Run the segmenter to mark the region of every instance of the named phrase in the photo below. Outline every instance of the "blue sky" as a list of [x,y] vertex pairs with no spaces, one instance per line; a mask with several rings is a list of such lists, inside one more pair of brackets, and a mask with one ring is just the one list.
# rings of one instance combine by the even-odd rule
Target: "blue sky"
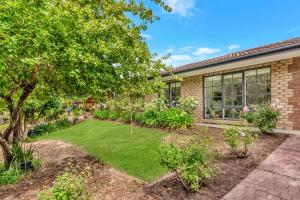
[[162,56],[171,53],[170,58],[165,62],[170,65],[177,66],[218,56],[231,52],[237,51],[291,38],[300,36],[300,0],[216,0],[163,0],[174,9],[171,13],[167,13],[150,2],[150,0],[146,0],[145,3],[153,8],[155,14],[161,17],[160,21],[157,21],[149,26],[147,31],[143,33],[152,52],[157,53]]

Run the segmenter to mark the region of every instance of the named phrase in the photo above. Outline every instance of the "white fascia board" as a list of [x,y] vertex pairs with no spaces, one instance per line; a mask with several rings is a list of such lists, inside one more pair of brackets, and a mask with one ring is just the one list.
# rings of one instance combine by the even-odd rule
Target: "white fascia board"
[[[288,59],[300,56],[300,49],[292,49],[294,50],[289,50],[282,52],[273,53],[269,55],[259,56],[251,58],[241,60],[237,61],[233,61],[229,63],[217,65],[216,66],[199,68],[192,71],[184,72],[176,74],[175,76],[183,78],[186,77],[199,75],[204,74],[221,71],[226,70],[233,70],[239,68],[267,63],[281,60]],[[164,82],[165,81],[174,80],[174,77],[170,76],[163,77]]]

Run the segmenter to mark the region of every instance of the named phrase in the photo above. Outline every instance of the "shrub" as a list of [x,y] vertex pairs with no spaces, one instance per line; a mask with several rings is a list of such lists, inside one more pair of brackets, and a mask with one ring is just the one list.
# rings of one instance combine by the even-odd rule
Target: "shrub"
[[269,105],[264,105],[257,108],[253,108],[249,110],[248,111],[245,107],[244,110],[246,111],[243,116],[246,120],[249,123],[258,128],[263,133],[267,133],[269,134],[273,132],[273,128],[274,130],[276,127],[277,122],[280,115],[280,112],[276,109]]
[[66,172],[61,175],[57,177],[53,184],[52,188],[41,191],[38,195],[38,199],[45,200],[68,200],[77,199],[75,200],[85,199],[88,195],[85,180],[86,179],[84,175],[80,174],[81,175],[77,176],[69,172]]
[[187,113],[176,108],[170,108],[162,111],[158,111],[154,109],[152,109],[146,110],[143,114],[139,114],[138,117],[135,118],[137,122],[143,125],[150,127],[159,127],[164,128],[164,127],[172,129],[182,130],[186,130],[187,128],[191,126],[194,121],[193,117]]
[[54,122],[52,122],[45,124],[40,124],[34,127],[33,129],[29,130],[28,135],[30,137],[34,137],[47,133],[53,132],[57,130],[59,130],[67,128],[71,126],[71,124],[68,120],[67,118],[63,118],[65,119],[58,120]]
[[166,110],[162,116],[163,119],[161,119],[163,124],[172,129],[185,130],[191,126],[193,124],[194,120],[193,116],[183,111],[181,111],[175,108],[171,108],[171,109]]
[[157,110],[151,109],[149,110],[148,110],[144,112],[142,117],[140,117],[141,123],[143,125],[150,127],[157,127],[159,126],[158,115],[159,112],[155,111]]
[[12,152],[13,158],[12,163],[10,167],[12,168],[19,169],[25,171],[32,169],[33,170],[38,170],[41,165],[41,160],[39,159],[34,159],[33,154],[33,150],[31,146],[28,148],[23,148],[21,144],[17,143],[14,143],[12,147]]
[[161,96],[162,97],[156,98],[146,105],[146,108],[149,110],[163,111],[167,109],[167,105],[166,103],[167,101],[165,97]]
[[203,141],[201,142],[196,142],[191,139],[187,143],[183,144],[174,143],[163,145],[159,148],[160,161],[161,165],[166,167],[171,170],[175,172],[183,185],[187,190],[194,191],[198,190],[201,186],[203,179],[210,178],[214,175],[215,172],[212,165],[215,157],[214,153],[207,143]]
[[72,111],[74,116],[77,117],[81,116],[85,113],[80,109],[75,109]]
[[189,115],[193,115],[195,112],[197,108],[198,102],[192,97],[186,97],[188,98],[183,98],[179,99],[179,106],[178,106],[180,110],[185,112],[189,114]]
[[120,118],[120,114],[116,111],[112,111],[109,116],[109,119],[114,120],[118,120]]
[[257,138],[257,134],[249,129],[250,128],[242,127],[232,127],[234,126],[231,127],[223,128],[223,132],[225,141],[225,143],[229,145],[231,149],[233,154],[234,154],[239,158],[243,158],[247,157],[247,155],[250,145],[251,147],[254,143],[256,138]]
[[108,110],[98,110],[100,111],[95,111],[93,114],[94,117],[100,119],[105,120],[110,118],[110,114]]
[[33,151],[31,147],[26,149],[22,148],[22,147],[19,143],[15,143],[12,147],[12,151],[13,157],[12,163],[7,170],[4,166],[0,166],[0,185],[4,185],[11,184],[17,182],[19,178],[25,174],[28,170],[36,170],[40,168],[41,164],[41,160],[39,159],[34,159],[33,156]]
[[11,184],[15,183],[24,173],[23,171],[17,168],[11,167],[9,169],[5,169],[2,165],[0,168],[0,185],[4,185]]

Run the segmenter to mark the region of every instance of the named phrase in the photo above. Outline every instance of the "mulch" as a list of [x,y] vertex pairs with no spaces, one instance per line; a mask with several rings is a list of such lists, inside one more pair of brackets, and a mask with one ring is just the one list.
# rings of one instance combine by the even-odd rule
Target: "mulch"
[[[135,199],[148,200],[152,199],[165,200],[197,199],[213,200],[222,198],[227,193],[237,185],[273,151],[282,143],[287,139],[288,135],[279,134],[271,135],[262,135],[250,150],[250,155],[244,159],[240,159],[236,158],[231,155],[228,147],[224,144],[222,135],[219,129],[213,128],[209,128],[208,133],[214,141],[219,153],[219,156],[215,164],[217,173],[215,177],[210,180],[205,180],[201,188],[198,192],[192,193],[185,190],[176,176],[168,176],[164,179],[153,184],[147,184],[114,169],[91,156],[86,154],[74,146],[57,141],[37,142],[37,147],[44,155],[45,161],[44,165],[40,171],[30,173],[15,184],[0,187],[0,199],[36,199],[38,191],[51,186],[56,177],[71,165],[82,169],[88,166],[92,171],[91,177],[89,183],[89,187],[95,199]],[[199,129],[193,128],[189,132],[181,133],[174,133],[173,136],[185,138]]]
[[204,181],[201,188],[198,192],[192,193],[185,190],[180,183],[176,176],[170,177],[156,184],[144,189],[145,193],[141,199],[163,199],[174,200],[189,199],[193,200],[196,199],[215,200],[221,198],[237,185],[273,151],[288,138],[288,135],[279,134],[273,135],[261,135],[255,145],[251,149],[247,158],[241,159],[232,156],[227,146],[221,146],[222,140],[222,135],[219,129],[214,128],[210,128],[209,131],[215,142],[220,144],[219,151],[220,155],[216,162],[217,175],[213,179]]

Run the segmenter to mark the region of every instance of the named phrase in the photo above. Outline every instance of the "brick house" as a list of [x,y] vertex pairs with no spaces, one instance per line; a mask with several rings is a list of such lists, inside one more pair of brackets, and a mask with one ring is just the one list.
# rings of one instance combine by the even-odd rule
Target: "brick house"
[[[218,124],[219,123],[234,124],[243,122],[239,118],[239,114],[245,105],[258,105],[267,102],[279,101],[281,106],[281,116],[277,127],[282,130],[289,130],[300,131],[300,37],[292,39],[238,52],[228,54],[223,56],[181,66],[172,70],[175,75],[182,78],[180,82],[168,73],[162,73],[163,79],[168,84],[165,89],[166,95],[170,102],[170,106],[174,106],[174,100],[179,97],[184,97],[193,96],[199,103],[196,113],[197,122]],[[147,96],[148,101],[154,96]]]

